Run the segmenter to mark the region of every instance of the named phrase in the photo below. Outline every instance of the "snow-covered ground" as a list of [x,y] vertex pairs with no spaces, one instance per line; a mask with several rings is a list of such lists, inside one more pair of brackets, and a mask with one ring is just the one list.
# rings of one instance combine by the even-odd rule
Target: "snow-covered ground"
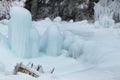
[[[38,22],[33,22],[33,27],[35,27],[38,31],[41,38],[44,34],[44,33],[47,29],[49,27],[53,25],[58,26],[63,37],[64,43],[63,42],[64,47],[62,51],[62,55],[55,57],[51,56],[43,55],[37,58],[27,59],[20,58],[13,55],[13,53],[9,48],[6,37],[8,36],[8,22],[10,21],[5,20],[0,22],[0,71],[0,80],[120,80],[120,75],[119,77],[120,71],[120,62],[119,64],[120,56],[120,32],[119,28],[107,28],[99,27],[97,27],[102,25],[97,24],[90,24],[85,20],[86,21],[76,22],[70,22],[60,21],[60,19],[59,18],[52,21],[47,18],[45,20],[37,21]],[[38,64],[42,64],[43,68],[46,73],[42,74],[41,74],[39,78],[34,78],[28,75],[23,74],[19,73],[18,75],[12,75],[12,72],[16,63],[20,63],[18,62],[22,62],[25,64],[32,62],[37,65]],[[53,74],[52,74],[47,73],[55,66],[55,70]],[[120,25],[116,24],[112,27],[120,27],[118,26]],[[76,53],[80,53],[79,55]],[[70,54],[72,55],[67,55]],[[67,57],[70,56],[72,57]]]

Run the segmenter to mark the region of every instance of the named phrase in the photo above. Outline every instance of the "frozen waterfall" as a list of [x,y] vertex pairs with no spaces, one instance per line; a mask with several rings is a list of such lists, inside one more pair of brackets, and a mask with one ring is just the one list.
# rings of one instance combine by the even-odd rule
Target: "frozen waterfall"
[[[38,56],[39,54],[38,55],[39,51],[37,50],[39,50],[38,47],[39,48],[37,44],[40,44],[38,43],[39,41],[38,35],[39,36],[35,31],[36,30],[32,29],[32,20],[31,15],[29,11],[23,8],[19,7],[12,7],[10,10],[10,14],[11,18],[9,24],[9,40],[11,47],[12,50],[16,56],[26,58],[30,58],[34,56]],[[35,36],[35,38],[32,37]],[[32,51],[34,50],[35,52]],[[37,49],[36,47],[37,46]]]
[[40,48],[43,53],[43,51],[48,55],[53,56],[57,56],[61,54],[62,45],[63,43],[62,44],[63,41],[60,31],[58,27],[54,25],[50,25],[50,27],[48,27],[48,28],[45,32],[43,36],[40,41]]

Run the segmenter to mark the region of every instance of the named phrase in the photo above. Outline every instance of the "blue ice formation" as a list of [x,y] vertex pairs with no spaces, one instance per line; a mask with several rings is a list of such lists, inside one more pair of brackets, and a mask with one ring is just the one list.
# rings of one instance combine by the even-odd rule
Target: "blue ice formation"
[[[11,47],[11,49],[16,56],[24,58],[31,58],[31,57],[36,55],[37,54],[38,56],[38,50],[36,49],[39,49],[35,47],[38,46],[36,42],[34,41],[40,42],[34,39],[40,39],[34,35],[38,35],[37,34],[33,28],[32,30],[32,20],[31,15],[29,11],[21,7],[12,7],[10,10],[10,14],[11,18],[9,22],[9,29],[8,36]],[[36,52],[34,53],[33,54],[33,49]],[[35,38],[32,37],[35,36]]]
[[10,14],[11,18],[9,22],[9,29],[8,36],[11,49],[13,51],[14,55],[19,56],[17,57],[27,58],[38,57],[40,56],[40,52],[46,53],[46,55],[56,56],[61,54],[62,44],[63,44],[62,41],[63,40],[59,29],[56,25],[49,25],[48,29],[45,32],[42,38],[40,40],[40,37],[38,31],[37,32],[36,28],[32,27],[32,20],[31,15],[29,11],[23,8],[19,7],[12,7],[10,10]]
[[45,32],[43,36],[40,41],[40,48],[41,52],[45,52],[47,55],[52,56],[57,56],[61,54],[62,45],[63,43],[62,44],[63,40],[61,34],[58,27],[54,25],[52,25],[49,27],[48,28]]

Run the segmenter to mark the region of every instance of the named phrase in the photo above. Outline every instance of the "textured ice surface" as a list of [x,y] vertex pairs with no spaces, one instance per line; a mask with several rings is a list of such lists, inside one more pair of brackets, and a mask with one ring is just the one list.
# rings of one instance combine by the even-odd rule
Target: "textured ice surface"
[[0,62],[0,72],[4,72],[5,70],[5,65],[4,64]]
[[42,38],[41,37],[40,45],[41,51],[45,51],[46,54],[51,56],[55,56],[60,55],[62,46],[62,37],[60,31],[58,27],[54,25],[52,25],[49,27],[48,28],[45,32]]
[[61,17],[56,17],[54,20],[54,22],[61,22],[62,21]]
[[40,41],[40,37],[38,31],[37,32],[36,28],[32,28],[31,33],[30,43],[31,45],[31,56],[34,57],[39,57],[39,49],[40,45],[39,47],[40,43],[39,45]]
[[9,24],[9,40],[11,44],[11,48],[15,55],[20,57],[24,57],[28,58],[31,57],[31,50],[30,52],[31,48],[30,39],[30,34],[32,26],[32,24],[31,15],[29,11],[23,8],[19,7],[12,7],[10,11],[10,14],[11,18]]

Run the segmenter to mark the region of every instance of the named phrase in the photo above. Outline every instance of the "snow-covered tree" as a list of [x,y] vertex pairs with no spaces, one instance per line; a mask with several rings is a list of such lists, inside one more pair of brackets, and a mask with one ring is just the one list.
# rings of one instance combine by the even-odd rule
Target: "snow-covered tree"
[[12,0],[1,0],[0,3],[0,19],[7,18],[9,18],[9,12]]
[[26,0],[0,0],[0,19],[8,19],[10,17],[9,14],[10,7],[15,6],[22,6],[23,8],[24,4],[24,1]]

